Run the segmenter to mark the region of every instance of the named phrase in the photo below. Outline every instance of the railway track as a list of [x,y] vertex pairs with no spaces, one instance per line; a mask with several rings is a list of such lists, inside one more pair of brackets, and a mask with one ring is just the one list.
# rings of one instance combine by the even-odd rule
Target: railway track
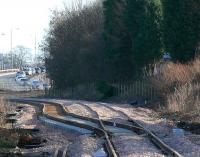
[[[103,106],[114,112],[118,112],[120,114],[124,116],[122,117],[127,117],[125,118],[129,121],[127,122],[133,123],[131,124],[137,127],[142,128],[142,129],[145,133],[146,135],[155,146],[159,148],[162,152],[168,156],[178,157],[182,157],[182,155],[177,152],[166,144],[159,138],[153,133],[149,130],[144,127],[139,123],[135,121],[128,116],[129,115],[123,112],[112,108],[113,107],[108,106],[103,103],[96,103],[97,105],[102,106]],[[87,108],[89,108],[92,112],[96,112],[97,116],[98,115],[97,111],[93,111],[95,110],[91,108],[93,107],[90,107],[90,104],[86,105],[82,103],[78,103],[86,107]]]
[[[103,120],[100,119],[98,113],[88,106],[86,107],[90,110],[96,114],[97,118],[91,118],[85,117],[71,113],[60,103],[56,102],[52,102],[51,100],[27,99],[10,99],[10,101],[24,103],[35,105],[41,104],[40,105],[40,111],[41,111],[40,115],[51,120],[52,120],[63,123],[64,124],[71,125],[93,131],[97,136],[102,137],[105,139],[105,147],[109,157],[119,157],[119,154],[117,153],[112,141],[112,133],[113,135],[112,129],[110,130],[107,129],[107,126],[110,126],[126,130],[129,130],[138,134],[139,135],[143,134],[144,135],[158,148],[167,156],[178,157],[183,157],[180,154],[160,140],[159,138],[150,131],[145,128],[138,123],[133,120],[129,118],[128,120],[132,125],[127,124],[115,123],[109,121]],[[72,117],[72,119],[68,118],[65,117],[68,116]],[[123,114],[128,117],[129,116],[124,113]],[[88,121],[88,123],[85,122]],[[95,125],[90,125],[93,124]]]

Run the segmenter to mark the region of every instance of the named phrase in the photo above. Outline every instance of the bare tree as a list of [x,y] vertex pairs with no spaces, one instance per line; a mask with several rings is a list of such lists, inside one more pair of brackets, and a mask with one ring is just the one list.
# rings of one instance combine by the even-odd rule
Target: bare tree
[[50,22],[50,29],[47,34],[44,40],[43,45],[43,49],[49,53],[49,55],[46,59],[46,63],[50,76],[54,81],[57,87],[62,88],[66,88],[66,86],[73,86],[82,83],[90,82],[101,79],[106,76],[105,60],[104,51],[104,41],[102,36],[103,28],[103,10],[102,5],[100,2],[87,6],[82,6],[81,1],[75,5],[73,10],[66,8],[62,11],[54,10],[53,15]]
[[18,46],[13,49],[14,63],[14,67],[17,67],[15,68],[24,66],[29,62],[30,62],[32,57],[31,50],[28,48],[21,45]]

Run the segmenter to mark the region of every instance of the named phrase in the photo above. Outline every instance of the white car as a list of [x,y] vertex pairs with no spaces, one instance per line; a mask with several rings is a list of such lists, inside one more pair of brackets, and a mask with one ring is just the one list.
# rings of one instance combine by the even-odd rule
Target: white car
[[26,79],[26,77],[20,76],[16,76],[15,79],[15,81],[19,83],[21,80],[22,79]]
[[31,86],[31,81],[27,78],[22,78],[19,82],[19,84],[25,86],[25,85],[30,86]]
[[26,73],[24,71],[20,71],[16,73],[16,77],[21,76],[22,77],[26,77]]
[[41,81],[34,81],[36,80],[32,81],[32,89],[44,90],[43,83],[39,82]]
[[44,83],[43,86],[44,90],[49,90],[51,87],[51,85],[46,83]]
[[33,76],[35,73],[36,75],[36,71],[35,68],[31,68]]
[[33,73],[32,69],[31,68],[27,68],[24,70],[27,75],[32,75]]

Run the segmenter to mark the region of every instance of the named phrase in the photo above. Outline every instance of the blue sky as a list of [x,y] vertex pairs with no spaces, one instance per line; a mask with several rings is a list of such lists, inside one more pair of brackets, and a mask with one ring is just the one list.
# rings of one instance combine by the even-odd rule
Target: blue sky
[[[12,44],[14,48],[17,45],[23,45],[32,49],[34,49],[35,43],[35,35],[38,43],[40,42],[44,34],[44,29],[48,29],[48,25],[51,13],[50,10],[53,9],[57,8],[58,9],[62,9],[64,5],[63,6],[64,2],[67,6],[71,6],[76,1],[80,1],[78,0],[0,0],[0,53],[6,53],[10,51],[11,45],[11,28],[12,30]],[[86,4],[90,2],[96,0],[82,0],[84,4]]]

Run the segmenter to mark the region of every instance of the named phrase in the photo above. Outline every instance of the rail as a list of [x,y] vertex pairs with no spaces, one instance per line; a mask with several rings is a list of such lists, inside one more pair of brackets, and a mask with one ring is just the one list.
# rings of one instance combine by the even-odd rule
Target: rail
[[[59,103],[45,100],[33,99],[9,99],[9,101],[17,102],[22,103],[27,103],[36,105],[37,104],[44,104],[45,103],[54,105],[58,107],[60,107],[61,112],[65,115],[72,116],[72,117],[90,121],[90,122],[94,122],[100,125],[100,128],[91,127],[90,125],[83,124],[77,123],[79,122],[74,122],[50,116],[47,112],[46,114],[44,110],[44,105],[43,105],[42,112],[43,116],[50,119],[61,122],[65,124],[72,125],[82,128],[88,129],[93,131],[97,133],[99,136],[103,136],[106,140],[106,144],[108,153],[109,153],[109,157],[117,157],[119,156],[116,152],[111,140],[109,136],[110,136],[108,132],[106,130],[104,125],[113,125],[113,122],[102,120],[98,117],[99,118],[91,118],[85,117],[71,113],[61,104]],[[158,137],[149,130],[148,130],[140,124],[133,120],[134,119],[129,119],[129,121],[133,124],[131,125],[124,124],[118,123],[116,123],[116,127],[128,129],[133,131],[137,133],[138,134],[146,134],[147,136],[150,140],[155,145],[166,155],[174,157],[184,157],[175,150],[166,144]]]

